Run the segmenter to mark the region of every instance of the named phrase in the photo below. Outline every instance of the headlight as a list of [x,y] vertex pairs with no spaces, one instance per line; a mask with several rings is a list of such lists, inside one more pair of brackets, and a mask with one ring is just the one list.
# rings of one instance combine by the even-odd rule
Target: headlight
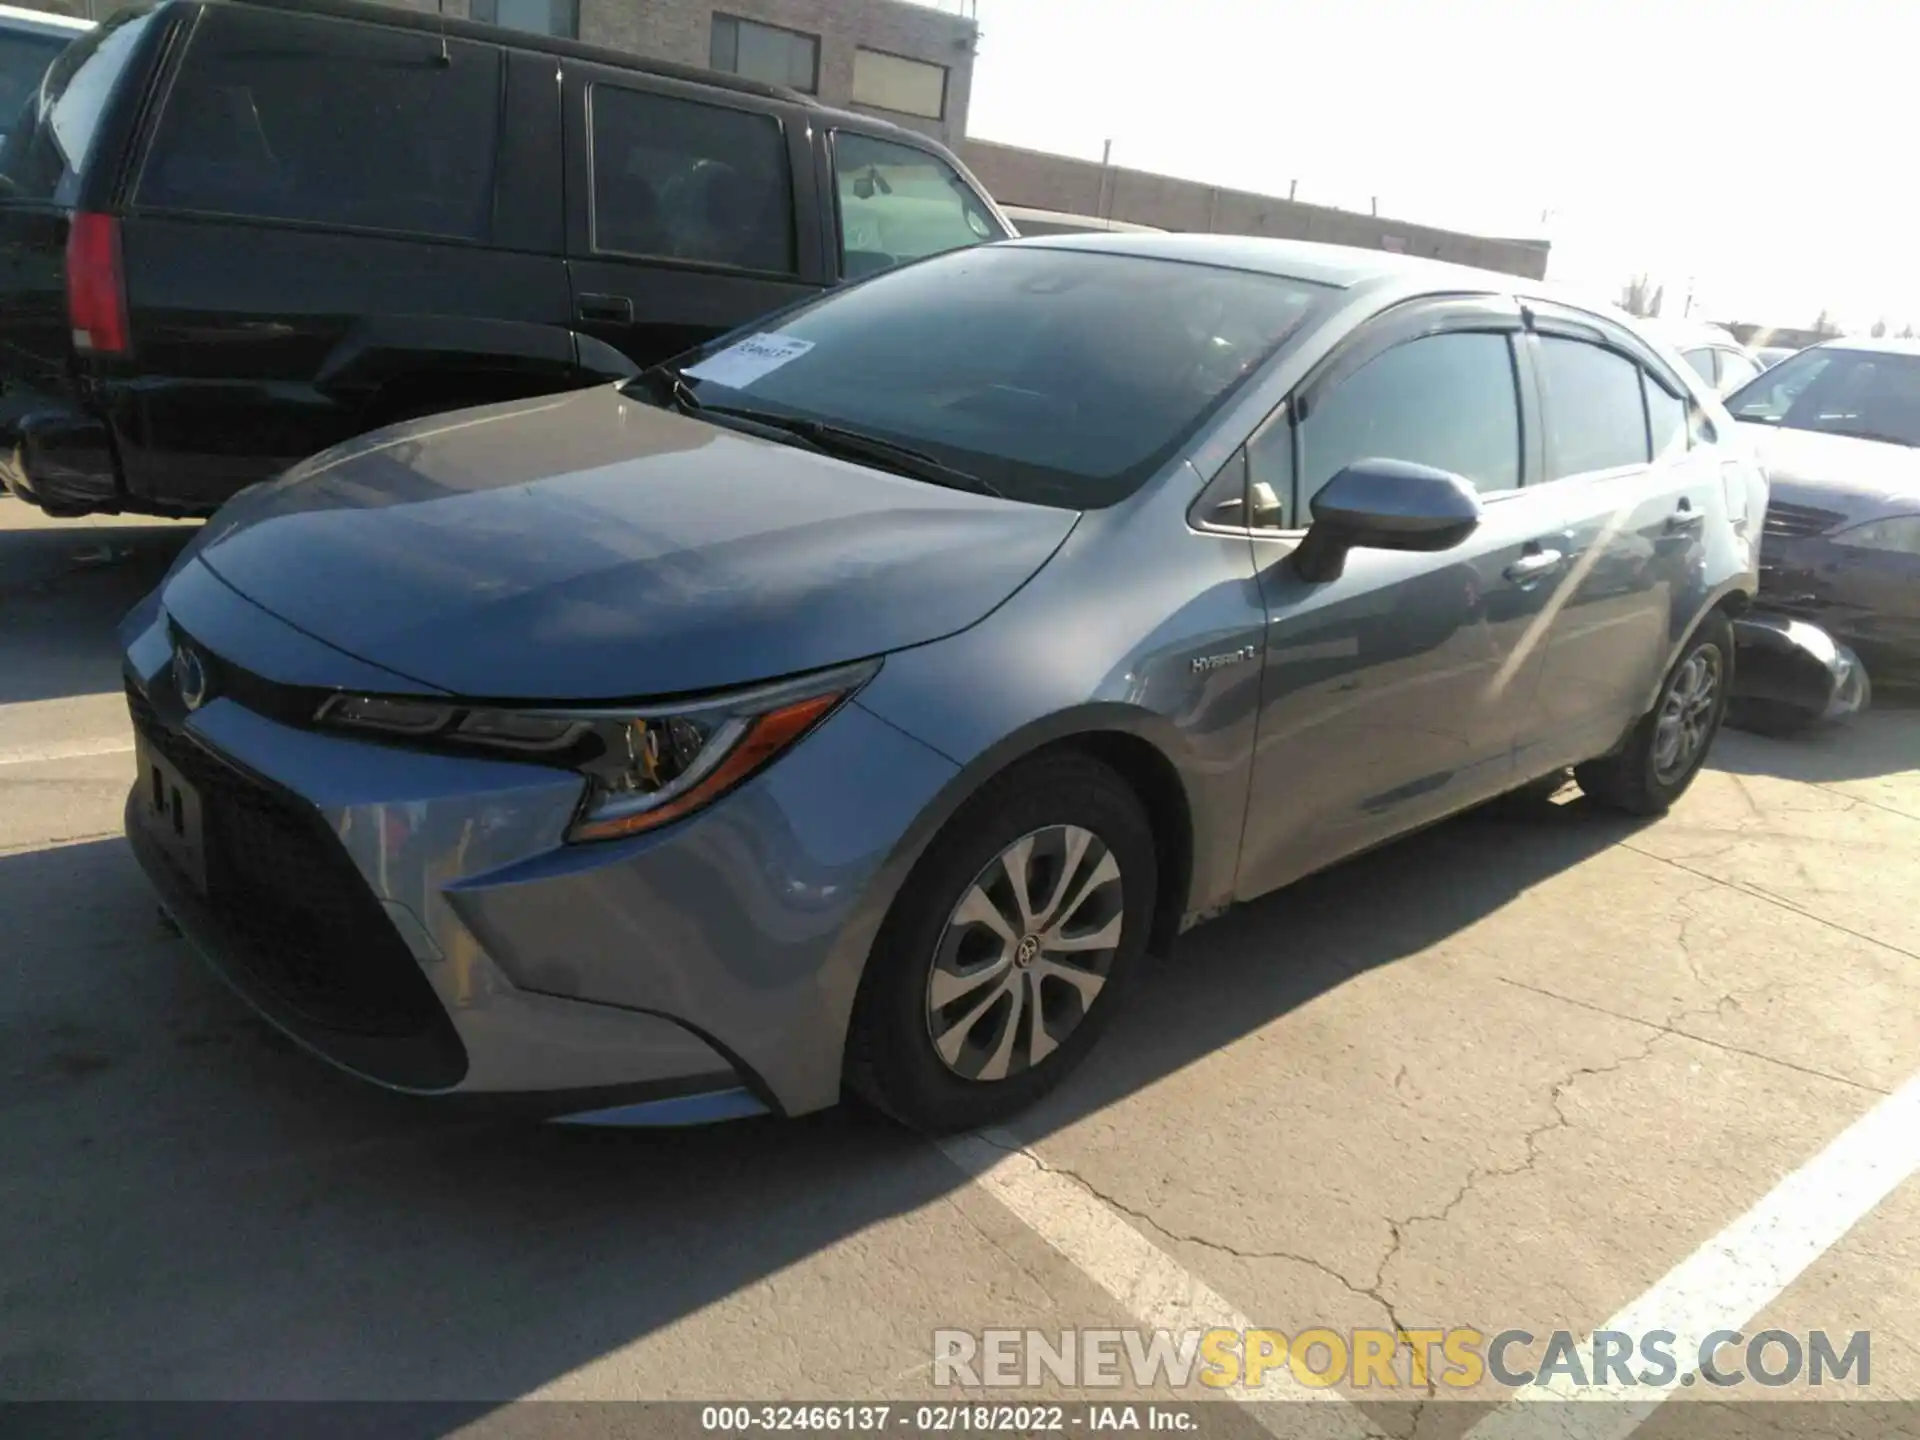
[[671,705],[620,708],[507,710],[399,697],[334,695],[321,704],[315,718],[322,726],[376,733],[449,747],[473,747],[507,752],[576,770],[588,785],[567,839],[577,841],[617,838],[653,828],[702,808],[742,782],[806,734],[872,677],[880,665],[876,661],[726,695]]

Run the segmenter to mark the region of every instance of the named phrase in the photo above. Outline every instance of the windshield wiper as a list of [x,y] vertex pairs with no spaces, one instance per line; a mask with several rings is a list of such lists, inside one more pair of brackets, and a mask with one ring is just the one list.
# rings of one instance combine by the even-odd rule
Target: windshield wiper
[[1004,499],[1005,495],[995,485],[971,473],[947,465],[925,452],[854,429],[819,420],[774,415],[756,411],[725,411],[801,438],[819,450],[843,458],[870,461],[913,478]]
[[681,374],[665,365],[654,365],[620,388],[624,390],[636,382],[645,382],[657,397],[684,414],[694,414],[705,408]]
[[709,404],[700,400],[679,372],[659,364],[636,378],[647,381],[660,398],[682,413],[719,421],[737,421],[835,457],[868,461],[913,478],[1004,499],[1004,493],[984,479],[941,462],[926,452],[834,423],[746,407]]

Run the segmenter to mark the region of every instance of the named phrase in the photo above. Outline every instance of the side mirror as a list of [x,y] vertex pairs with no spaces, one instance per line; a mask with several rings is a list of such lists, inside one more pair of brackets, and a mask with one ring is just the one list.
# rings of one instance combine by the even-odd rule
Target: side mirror
[[1474,488],[1460,476],[1435,468],[1389,459],[1363,459],[1343,468],[1314,495],[1310,504],[1314,522],[1291,558],[1296,571],[1309,582],[1322,583],[1340,578],[1347,552],[1354,547],[1427,553],[1450,549],[1468,537],[1480,523],[1481,506]]

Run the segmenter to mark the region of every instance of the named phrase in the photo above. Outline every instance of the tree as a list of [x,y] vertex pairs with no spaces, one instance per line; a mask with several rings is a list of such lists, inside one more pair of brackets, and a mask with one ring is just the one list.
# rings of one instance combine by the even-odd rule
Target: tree
[[1910,321],[1900,331],[1897,338],[1904,339],[1913,339],[1918,338],[1913,325]]
[[1885,318],[1880,318],[1871,327],[1870,334],[1872,338],[1882,338],[1887,334],[1888,326]]
[[1652,288],[1650,276],[1644,273],[1631,278],[1622,291],[1619,302],[1621,308],[1633,315],[1645,317],[1651,313],[1651,296]]
[[1819,313],[1813,327],[1815,333],[1824,337],[1834,337],[1843,334],[1841,328],[1832,318],[1824,307]]
[[1664,304],[1664,285],[1656,289],[1652,298],[1649,309],[1645,312],[1647,316],[1654,318],[1661,316]]

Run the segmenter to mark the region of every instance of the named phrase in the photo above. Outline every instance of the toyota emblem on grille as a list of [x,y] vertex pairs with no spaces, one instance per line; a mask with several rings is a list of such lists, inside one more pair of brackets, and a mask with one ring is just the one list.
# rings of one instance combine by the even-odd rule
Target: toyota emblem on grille
[[205,661],[191,645],[181,642],[176,644],[172,662],[174,678],[181,700],[189,711],[197,710],[207,702],[210,689],[210,678]]

